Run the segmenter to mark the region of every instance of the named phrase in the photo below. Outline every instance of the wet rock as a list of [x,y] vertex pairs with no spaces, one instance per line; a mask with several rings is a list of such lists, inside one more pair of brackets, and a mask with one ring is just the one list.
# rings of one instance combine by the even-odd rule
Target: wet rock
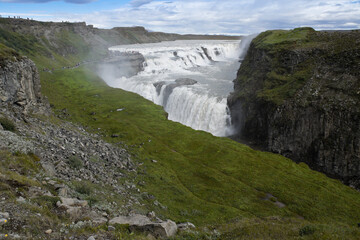
[[176,79],[175,81],[178,85],[182,86],[183,85],[193,85],[197,83],[197,81],[193,79],[187,78],[178,78],[180,79]]

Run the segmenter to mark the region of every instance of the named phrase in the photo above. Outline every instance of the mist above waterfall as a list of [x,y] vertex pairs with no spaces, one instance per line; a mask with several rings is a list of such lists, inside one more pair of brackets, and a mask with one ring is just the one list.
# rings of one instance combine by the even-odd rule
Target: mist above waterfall
[[[184,40],[176,41],[144,44],[124,45],[111,47],[110,50],[120,55],[125,55],[129,56],[136,55],[140,61],[130,64],[119,61],[119,65],[113,64],[109,67],[100,67],[98,72],[109,86],[134,92],[159,105],[163,106],[168,115],[169,120],[176,121],[195,129],[209,132],[216,136],[227,136],[233,133],[227,101],[227,97],[233,89],[233,80],[239,67],[239,56],[241,52],[240,41],[210,40]],[[133,68],[137,70],[137,74],[128,74],[129,72],[133,73]]]

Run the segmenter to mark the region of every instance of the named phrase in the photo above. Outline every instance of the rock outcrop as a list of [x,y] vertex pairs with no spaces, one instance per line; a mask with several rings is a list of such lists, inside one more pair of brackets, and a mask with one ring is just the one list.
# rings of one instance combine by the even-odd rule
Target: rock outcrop
[[19,58],[12,61],[8,60],[2,63],[0,67],[0,101],[5,103],[16,104],[25,107],[35,105],[41,101],[40,82],[39,75],[37,69],[35,65],[32,61],[24,57]]
[[260,34],[251,44],[249,51],[240,68],[235,84],[235,90],[228,99],[233,123],[238,127],[238,137],[257,145],[261,145],[264,149],[281,154],[298,162],[306,162],[311,168],[323,172],[332,177],[339,178],[349,185],[360,189],[360,60],[360,33],[356,31],[342,32],[317,32],[308,28],[289,31],[270,31]]

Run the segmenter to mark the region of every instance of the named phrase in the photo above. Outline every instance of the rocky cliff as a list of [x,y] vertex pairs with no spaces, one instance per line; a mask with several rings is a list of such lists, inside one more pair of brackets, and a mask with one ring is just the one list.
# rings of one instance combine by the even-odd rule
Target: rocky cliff
[[309,28],[303,28],[290,31],[266,31],[253,40],[247,55],[238,72],[234,90],[229,99],[233,123],[237,126],[239,138],[261,146],[266,150],[281,154],[298,162],[305,162],[314,169],[325,173],[330,176],[341,179],[346,183],[360,189],[360,183],[360,46],[360,31],[334,32],[317,32]]
[[16,104],[23,106],[35,105],[41,101],[40,86],[40,81],[37,69],[32,61],[26,58],[22,58],[16,59],[14,56],[14,60],[8,60],[3,62],[0,67],[0,100],[5,103]]

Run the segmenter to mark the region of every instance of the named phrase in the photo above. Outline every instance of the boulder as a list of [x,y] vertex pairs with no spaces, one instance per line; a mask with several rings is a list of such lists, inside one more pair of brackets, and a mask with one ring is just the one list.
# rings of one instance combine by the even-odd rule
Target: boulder
[[109,223],[111,225],[118,224],[125,225],[129,225],[130,230],[135,230],[149,233],[155,237],[161,237],[161,238],[174,236],[175,235],[177,231],[177,227],[176,223],[170,220],[165,221],[153,222],[146,216],[145,216],[137,214],[136,215],[130,216],[120,216],[110,220]]
[[178,229],[181,230],[187,230],[195,228],[195,225],[193,223],[189,222],[187,222],[183,223],[177,224]]
[[75,218],[79,217],[81,214],[83,210],[83,208],[87,206],[88,204],[88,202],[84,200],[81,200],[73,198],[68,198],[60,197],[61,201],[61,202],[59,201],[56,203],[57,207],[66,211],[66,213],[70,215],[70,217]]

